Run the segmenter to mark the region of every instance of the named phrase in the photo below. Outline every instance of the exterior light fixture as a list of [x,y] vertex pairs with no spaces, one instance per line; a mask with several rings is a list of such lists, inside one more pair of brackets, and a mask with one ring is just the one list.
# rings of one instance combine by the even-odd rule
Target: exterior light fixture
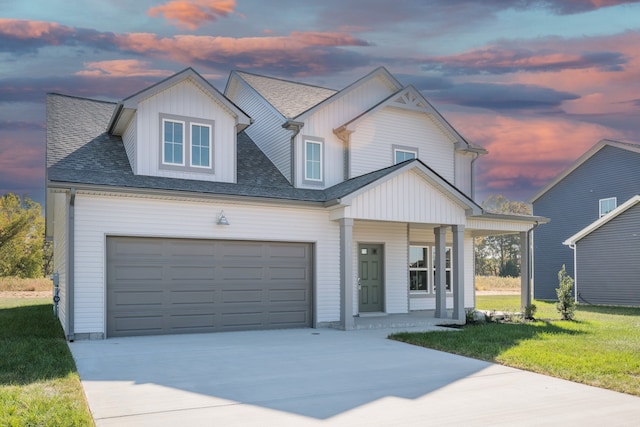
[[218,216],[216,224],[219,225],[231,225],[224,214],[224,211],[221,211],[219,215]]

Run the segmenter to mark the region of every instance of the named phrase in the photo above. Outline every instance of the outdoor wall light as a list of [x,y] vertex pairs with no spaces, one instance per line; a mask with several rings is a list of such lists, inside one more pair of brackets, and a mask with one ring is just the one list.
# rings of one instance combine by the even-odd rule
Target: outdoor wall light
[[217,219],[217,225],[231,225],[224,214],[224,211],[221,211]]

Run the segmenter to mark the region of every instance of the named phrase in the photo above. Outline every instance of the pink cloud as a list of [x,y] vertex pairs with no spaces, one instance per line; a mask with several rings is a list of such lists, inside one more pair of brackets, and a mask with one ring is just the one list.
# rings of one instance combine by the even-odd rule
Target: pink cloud
[[[566,167],[601,139],[606,138],[624,140],[625,134],[606,127],[595,124],[569,120],[565,118],[544,118],[522,119],[504,116],[471,114],[451,114],[452,123],[470,140],[479,144],[488,150],[489,154],[479,159],[477,182],[487,193],[497,193],[515,191],[523,187],[533,189],[544,186]],[[522,198],[533,196],[533,192],[526,194]]]
[[128,60],[110,60],[90,62],[84,64],[87,69],[75,73],[76,75],[94,77],[131,77],[135,76],[142,77],[166,77],[174,73],[171,71],[165,70],[149,69],[150,62],[130,59]]
[[[57,38],[63,35],[71,35],[74,31],[72,28],[63,26],[59,24],[51,22],[23,20],[0,18],[0,34],[13,37],[13,38],[22,40],[37,39],[45,39],[55,45],[59,44]],[[55,34],[57,37],[50,37]]]
[[177,26],[194,30],[208,22],[216,22],[220,17],[225,17],[234,12],[236,4],[235,0],[175,0],[162,5],[150,8],[146,13],[153,18],[161,15],[166,19],[170,21],[174,21]]

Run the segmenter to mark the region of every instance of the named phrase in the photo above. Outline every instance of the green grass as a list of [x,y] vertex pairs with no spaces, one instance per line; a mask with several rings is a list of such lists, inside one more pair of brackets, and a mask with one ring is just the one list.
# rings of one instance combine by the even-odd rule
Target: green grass
[[[462,330],[449,332],[411,333],[394,334],[392,339],[510,366],[582,383],[640,396],[640,308],[605,307],[595,306],[577,306],[576,321],[562,321],[555,308],[555,303],[535,301],[538,310],[536,314],[538,321],[523,323],[491,323],[480,325],[467,325]],[[477,296],[478,309],[502,311],[519,311],[519,296]]]
[[94,426],[93,421],[87,406],[75,365],[58,322],[53,316],[49,298],[41,299],[0,299],[0,426]]

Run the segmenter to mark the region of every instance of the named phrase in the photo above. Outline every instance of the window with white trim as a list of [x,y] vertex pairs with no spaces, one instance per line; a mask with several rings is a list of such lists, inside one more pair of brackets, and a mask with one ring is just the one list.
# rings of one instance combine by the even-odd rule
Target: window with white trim
[[[431,295],[435,294],[436,287],[435,280],[435,271],[436,247],[425,245],[410,245],[409,250],[409,290],[414,294],[420,294]],[[451,255],[452,251],[452,247],[446,247],[445,254],[445,270],[446,292],[451,293],[452,268]]]
[[209,168],[211,164],[211,126],[202,124],[191,124],[191,166],[205,168]]
[[617,199],[618,198],[615,197],[611,198],[599,199],[599,217],[601,217],[605,215],[613,210],[617,207]]
[[403,147],[393,146],[393,156],[394,164],[396,164],[409,160],[417,158],[418,154],[417,149],[413,149],[408,147]]
[[322,181],[322,143],[323,142],[307,140],[305,142],[305,180],[312,181]]
[[173,165],[177,165],[184,166],[184,122],[172,120],[163,119],[163,151],[162,158],[164,164]]
[[214,121],[210,120],[160,113],[160,140],[159,144],[160,154],[159,168],[165,170],[184,171],[210,174],[214,172],[213,168],[214,144],[213,138],[214,130]]

